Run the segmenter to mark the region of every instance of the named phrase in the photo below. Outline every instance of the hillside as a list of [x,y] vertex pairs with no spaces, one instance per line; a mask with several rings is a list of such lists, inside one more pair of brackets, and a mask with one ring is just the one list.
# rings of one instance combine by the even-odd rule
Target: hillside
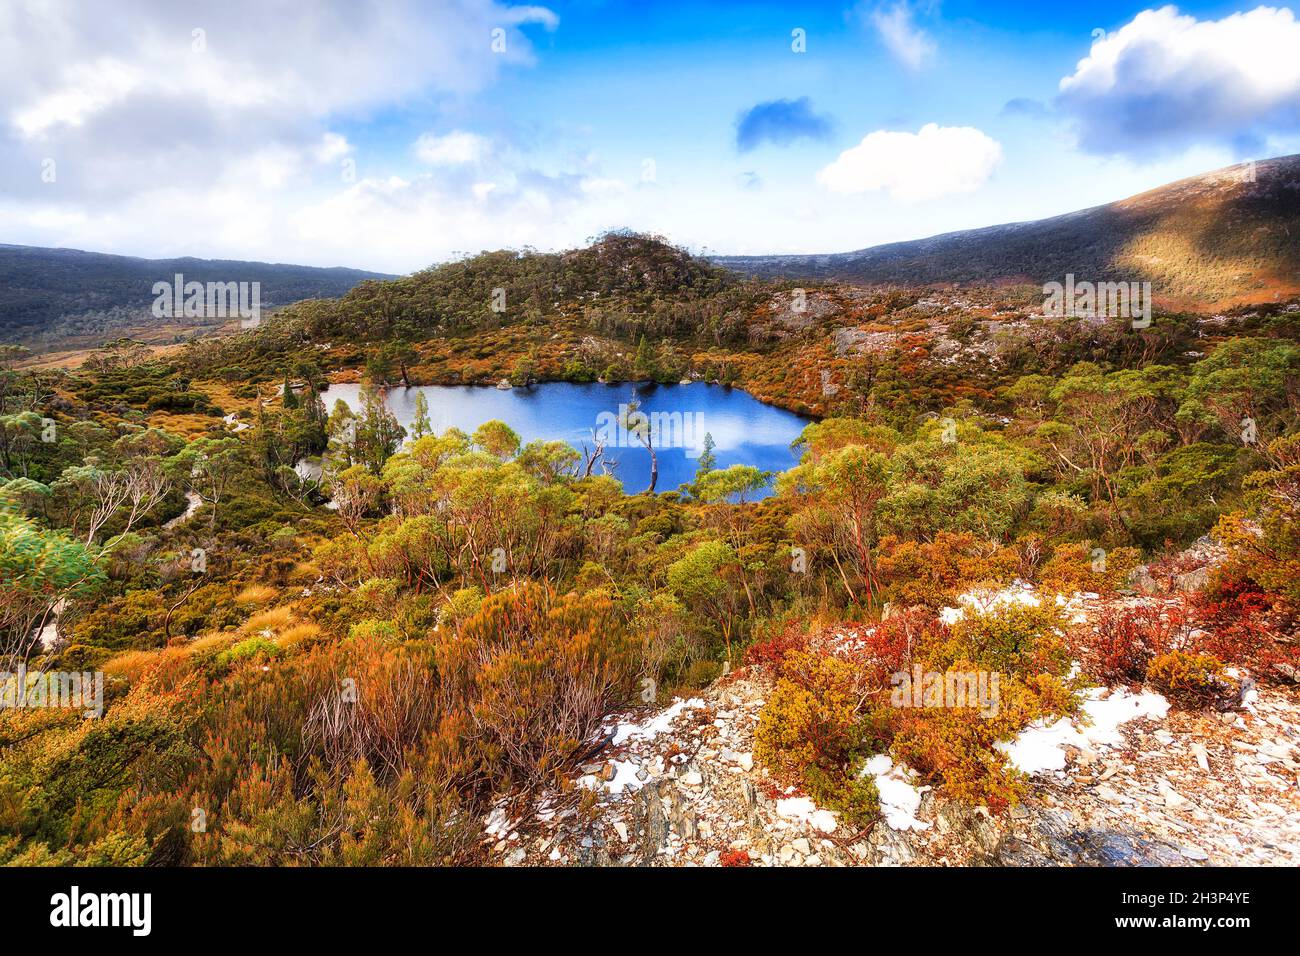
[[272,308],[303,299],[339,297],[365,279],[390,278],[381,274],[346,268],[325,268],[231,260],[214,260],[193,258],[149,259],[72,250],[0,244],[0,338],[44,349],[81,339],[106,339],[144,324],[157,324],[150,312],[153,284],[183,273],[187,280],[260,282],[262,308]]
[[[33,369],[0,355],[0,671],[102,674],[102,691],[59,713],[28,711],[0,720],[0,864],[117,866],[658,865],[1292,863],[1300,858],[1296,814],[1300,465],[1300,303],[1270,304],[1216,316],[1158,312],[1149,328],[1038,316],[1020,289],[874,290],[820,283],[805,296],[716,267],[652,237],[616,233],[565,254],[493,252],[281,309],[257,328],[155,351],[118,343],[75,368]],[[586,446],[522,438],[504,418],[461,429],[398,420],[387,399],[398,384],[503,385],[546,407],[545,382],[719,382],[818,417],[801,433],[799,463],[779,475],[700,458],[691,482],[629,496]],[[365,382],[357,410],[340,401],[338,383]],[[651,424],[657,449],[681,441]],[[735,426],[709,413],[710,435]]]
[[757,276],[838,280],[861,284],[921,285],[950,283],[1043,282],[1062,279],[1067,273],[1093,280],[1151,281],[1156,300],[1179,307],[1214,307],[1246,301],[1263,302],[1300,290],[1300,154],[1258,162],[1252,183],[1248,166],[1235,166],[1179,181],[1117,202],[1038,221],[1006,224],[872,247],[840,254],[801,256],[723,256],[714,260],[727,267]]

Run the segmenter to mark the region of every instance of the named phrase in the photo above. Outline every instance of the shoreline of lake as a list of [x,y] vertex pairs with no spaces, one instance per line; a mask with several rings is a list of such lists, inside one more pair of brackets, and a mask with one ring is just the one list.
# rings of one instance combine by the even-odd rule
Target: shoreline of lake
[[[697,382],[688,384],[548,382],[509,388],[486,385],[398,385],[376,390],[408,434],[415,417],[415,394],[425,394],[431,429],[438,434],[453,426],[469,433],[487,420],[502,420],[519,434],[522,445],[532,441],[564,441],[581,452],[591,452],[599,441],[605,440],[605,461],[614,463],[612,473],[631,495],[647,489],[652,460],[635,433],[620,423],[633,396],[651,425],[659,473],[656,492],[674,491],[694,479],[706,434],[714,441],[715,468],[744,464],[775,473],[794,467],[799,459],[790,446],[813,418],[762,402],[741,388]],[[320,395],[330,410],[339,399],[355,412],[359,410],[362,384],[334,382]]]

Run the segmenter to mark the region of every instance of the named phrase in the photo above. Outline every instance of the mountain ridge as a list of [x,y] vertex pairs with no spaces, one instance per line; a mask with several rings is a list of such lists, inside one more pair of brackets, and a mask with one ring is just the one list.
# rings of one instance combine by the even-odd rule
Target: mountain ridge
[[343,295],[364,280],[396,278],[387,274],[342,267],[320,267],[246,260],[181,257],[154,259],[66,248],[29,246],[0,243],[0,338],[43,346],[78,337],[110,337],[156,321],[151,314],[154,281],[171,281],[177,271],[186,275],[187,280],[260,282],[262,307],[274,308],[307,298],[333,298]]
[[1151,281],[1156,298],[1169,305],[1215,307],[1295,293],[1300,285],[1300,154],[1225,168],[1186,178],[1110,203],[1041,219],[999,224],[842,252],[810,255],[712,256],[712,261],[738,272],[768,278],[829,280],[865,285],[992,284],[1062,280],[1067,273],[1099,280]]

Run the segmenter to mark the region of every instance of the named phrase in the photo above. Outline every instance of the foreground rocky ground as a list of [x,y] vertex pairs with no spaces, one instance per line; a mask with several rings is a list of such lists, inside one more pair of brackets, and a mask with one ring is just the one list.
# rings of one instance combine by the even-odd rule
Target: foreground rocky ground
[[1300,696],[1291,689],[1261,690],[1247,711],[1222,714],[1170,712],[1164,719],[1136,718],[1119,727],[1120,743],[1084,749],[1066,744],[1064,769],[1034,773],[1027,801],[998,816],[939,798],[929,788],[910,786],[906,769],[892,766],[879,782],[886,816],[866,833],[852,833],[834,814],[777,787],[751,757],[753,734],[769,683],[762,674],[748,673],[725,679],[695,700],[681,701],[639,723],[621,724],[601,761],[588,764],[573,793],[544,801],[534,817],[513,818],[504,807],[493,817],[492,835],[502,861],[511,865],[945,865],[1300,865]]
[[[1031,775],[1027,800],[999,815],[942,798],[883,756],[868,764],[880,791],[884,819],[859,833],[800,793],[780,788],[752,757],[754,733],[772,678],[753,667],[725,676],[696,698],[622,717],[607,726],[602,746],[568,788],[537,803],[502,803],[489,819],[489,840],[505,865],[756,865],[787,866],[902,865],[1300,865],[1300,691],[1295,687],[1258,687],[1244,674],[1239,707],[1222,713],[1172,711],[1161,696],[1122,688],[1092,691],[1084,707],[1090,718],[1027,731],[1009,750],[1013,762]],[[1078,622],[1096,613],[1098,602],[1081,599],[1071,608]]]

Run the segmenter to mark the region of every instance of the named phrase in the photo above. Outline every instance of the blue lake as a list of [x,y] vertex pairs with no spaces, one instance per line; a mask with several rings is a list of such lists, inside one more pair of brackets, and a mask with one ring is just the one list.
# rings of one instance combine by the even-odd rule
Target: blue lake
[[[761,403],[742,390],[700,383],[686,385],[542,383],[528,388],[502,389],[478,386],[424,386],[388,389],[384,398],[388,407],[408,433],[415,416],[415,395],[424,392],[435,433],[454,426],[468,433],[487,420],[502,420],[518,433],[524,443],[534,440],[563,440],[579,450],[594,448],[596,435],[606,438],[606,459],[618,462],[608,473],[619,479],[630,494],[646,490],[650,481],[650,456],[633,435],[619,425],[621,410],[635,395],[653,433],[659,471],[657,491],[671,491],[694,478],[705,434],[712,436],[718,468],[741,463],[776,472],[788,469],[798,462],[790,446],[811,419]],[[329,410],[339,398],[355,410],[359,409],[360,385],[335,383],[322,396]]]

